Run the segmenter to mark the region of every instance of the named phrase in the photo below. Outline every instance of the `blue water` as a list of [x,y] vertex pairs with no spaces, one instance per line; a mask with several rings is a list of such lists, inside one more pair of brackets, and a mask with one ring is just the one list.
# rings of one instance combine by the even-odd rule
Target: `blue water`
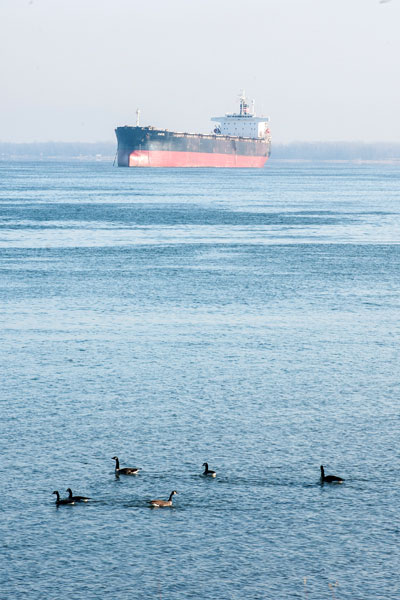
[[[174,600],[399,599],[400,543],[399,357],[400,169],[394,165],[288,164],[271,161],[263,170],[151,170],[117,169],[106,163],[0,162],[0,362],[2,375],[0,571],[1,599],[157,599]],[[90,504],[55,507],[54,489],[66,497],[66,487],[95,499]],[[115,478],[113,456],[118,454],[122,466],[141,466],[140,476]],[[173,509],[148,509],[147,499],[165,498],[176,488]],[[319,466],[346,479],[342,485],[319,485]],[[203,461],[218,473],[216,479],[201,478]]]

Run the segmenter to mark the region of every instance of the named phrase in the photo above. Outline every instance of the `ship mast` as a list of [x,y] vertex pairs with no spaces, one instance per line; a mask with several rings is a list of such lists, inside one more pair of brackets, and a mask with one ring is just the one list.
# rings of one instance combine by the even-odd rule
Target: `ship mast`
[[249,106],[246,99],[245,92],[243,89],[241,96],[240,97],[240,116],[243,116],[249,114]]
[[136,113],[136,126],[139,127],[140,117],[140,110],[141,109],[137,108]]

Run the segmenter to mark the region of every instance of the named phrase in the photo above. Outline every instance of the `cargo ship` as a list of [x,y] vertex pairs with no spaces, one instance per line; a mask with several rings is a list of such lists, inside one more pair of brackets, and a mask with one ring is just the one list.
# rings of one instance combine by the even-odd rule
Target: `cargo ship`
[[136,111],[137,117],[136,126],[118,126],[115,131],[118,143],[117,156],[117,165],[123,167],[216,167],[239,168],[262,168],[270,155],[271,141],[268,117],[257,117],[254,111],[254,100],[250,106],[243,92],[240,98],[240,107],[238,113],[227,114],[222,117],[214,117],[210,120],[217,123],[211,134],[184,133],[155,128],[151,126],[141,127],[139,123],[140,110]]

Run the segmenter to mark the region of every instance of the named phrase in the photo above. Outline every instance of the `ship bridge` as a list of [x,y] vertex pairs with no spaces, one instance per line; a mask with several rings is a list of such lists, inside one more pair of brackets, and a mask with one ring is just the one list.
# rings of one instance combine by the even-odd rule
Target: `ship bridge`
[[250,109],[244,91],[240,97],[240,108],[239,113],[235,113],[227,114],[222,117],[212,117],[211,121],[219,123],[219,126],[214,129],[214,133],[222,135],[229,136],[252,138],[268,138],[270,133],[269,128],[269,117],[256,117],[254,110],[254,100]]

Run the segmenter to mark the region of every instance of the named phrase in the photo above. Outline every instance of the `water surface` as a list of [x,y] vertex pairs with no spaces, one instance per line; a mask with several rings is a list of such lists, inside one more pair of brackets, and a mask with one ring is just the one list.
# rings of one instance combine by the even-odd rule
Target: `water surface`
[[[307,599],[399,599],[399,355],[399,167],[389,165],[270,163],[262,170],[162,169],[118,169],[104,163],[44,162],[0,162],[0,345],[2,425],[0,477],[2,497],[0,576],[3,598],[16,600],[64,597],[127,600],[132,598],[209,599]],[[58,489],[64,497],[66,488],[96,499],[90,504],[56,508],[51,492]],[[115,479],[113,456],[118,454],[122,466],[141,466],[140,476]],[[345,478],[344,485],[319,485],[319,465]],[[167,498],[176,489],[173,509],[150,510],[146,500],[156,497]],[[214,481],[200,477],[204,460],[218,473]]]

